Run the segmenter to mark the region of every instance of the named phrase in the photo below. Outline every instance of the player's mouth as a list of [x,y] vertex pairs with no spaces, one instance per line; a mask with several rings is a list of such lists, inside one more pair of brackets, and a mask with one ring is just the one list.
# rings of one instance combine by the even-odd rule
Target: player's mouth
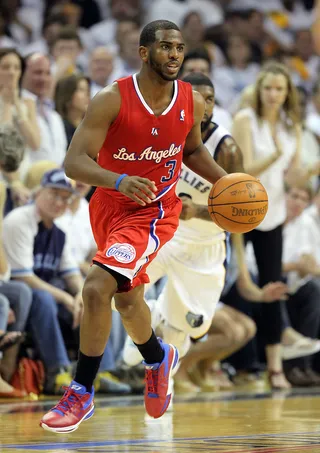
[[176,63],[170,63],[166,65],[168,72],[172,73],[173,74],[179,71],[180,67],[180,65]]

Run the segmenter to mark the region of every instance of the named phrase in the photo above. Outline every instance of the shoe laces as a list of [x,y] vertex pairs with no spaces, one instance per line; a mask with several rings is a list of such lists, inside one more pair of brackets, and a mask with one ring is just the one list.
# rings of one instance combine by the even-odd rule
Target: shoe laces
[[80,403],[82,405],[81,399],[83,395],[81,395],[77,394],[74,390],[69,387],[65,386],[61,387],[65,390],[65,393],[61,399],[58,403],[52,410],[57,410],[65,414],[66,414],[66,412],[73,408],[75,404],[79,404]]
[[158,394],[158,383],[159,371],[157,368],[156,370],[150,369],[146,369],[145,380],[145,381],[147,384],[148,394]]

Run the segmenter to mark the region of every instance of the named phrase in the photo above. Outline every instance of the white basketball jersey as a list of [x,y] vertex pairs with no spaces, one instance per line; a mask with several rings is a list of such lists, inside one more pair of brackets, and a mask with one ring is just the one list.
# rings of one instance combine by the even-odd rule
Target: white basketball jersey
[[[186,221],[181,220],[178,229],[175,234],[175,238],[184,242],[204,244],[211,244],[225,238],[225,232],[212,221],[194,218]],[[212,185],[203,178],[195,173],[183,164],[180,179],[177,185],[176,194],[184,193],[190,195],[194,203],[207,206],[209,193],[211,189]],[[215,126],[211,134],[204,143],[214,159],[216,158],[219,151],[219,147],[227,137],[231,136],[229,132],[222,126],[213,123]]]

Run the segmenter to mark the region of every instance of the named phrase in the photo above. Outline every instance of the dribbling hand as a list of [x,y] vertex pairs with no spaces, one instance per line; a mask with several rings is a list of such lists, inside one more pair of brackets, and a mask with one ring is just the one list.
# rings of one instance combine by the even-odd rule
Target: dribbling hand
[[119,185],[119,191],[140,205],[145,206],[153,201],[156,197],[155,193],[157,189],[154,182],[149,180],[150,179],[134,176],[125,176]]

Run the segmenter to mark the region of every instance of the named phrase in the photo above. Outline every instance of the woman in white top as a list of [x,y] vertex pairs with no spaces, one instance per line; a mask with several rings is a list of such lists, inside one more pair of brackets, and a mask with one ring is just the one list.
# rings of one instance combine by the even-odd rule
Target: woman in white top
[[[281,280],[282,244],[282,226],[286,217],[285,190],[285,182],[290,184],[290,179],[297,177],[300,161],[301,126],[300,128],[297,94],[289,74],[283,65],[276,63],[270,63],[260,72],[254,87],[253,106],[242,110],[235,115],[234,122],[233,135],[243,152],[244,168],[246,172],[259,178],[267,190],[269,198],[269,209],[265,219],[257,229],[247,234],[247,239],[252,241],[259,273],[259,282],[261,286],[273,281]],[[281,356],[281,339],[282,324],[280,301],[269,305],[264,303],[261,308],[265,325],[266,353],[270,384],[274,388],[289,388],[290,384],[284,377]]]
[[[12,125],[17,129],[24,141],[26,146],[33,150],[37,150],[40,145],[40,133],[36,117],[36,107],[33,100],[22,100],[19,89],[24,63],[22,58],[16,50],[8,48],[0,49],[0,124],[7,124]],[[18,171],[10,174],[5,175],[12,188],[14,198],[21,204],[27,201],[29,192],[24,187],[20,181]]]

